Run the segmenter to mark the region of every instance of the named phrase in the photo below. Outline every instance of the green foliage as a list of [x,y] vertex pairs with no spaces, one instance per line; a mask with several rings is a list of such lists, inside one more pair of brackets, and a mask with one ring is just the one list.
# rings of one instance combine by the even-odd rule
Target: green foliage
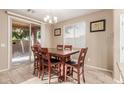
[[14,29],[14,31],[12,31],[12,40],[20,40],[29,39],[29,29]]
[[39,30],[37,33],[37,38],[40,39],[41,37],[41,32]]

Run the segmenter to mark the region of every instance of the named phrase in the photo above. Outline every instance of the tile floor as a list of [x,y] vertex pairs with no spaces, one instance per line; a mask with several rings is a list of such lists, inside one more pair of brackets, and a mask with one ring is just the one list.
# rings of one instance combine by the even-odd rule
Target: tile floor
[[[35,76],[32,75],[33,69],[33,65],[32,63],[28,63],[26,64],[22,64],[19,66],[17,66],[13,68],[10,70],[2,72],[0,72],[0,84],[19,84],[21,83],[26,84],[24,83],[29,84],[44,84],[48,83],[47,76],[48,75],[45,75],[45,79],[43,81]],[[112,78],[112,74],[111,73],[102,71],[87,67],[85,67],[85,72],[86,84],[114,84],[117,82],[114,82]],[[64,82],[61,84],[66,83],[64,84],[69,83],[76,84],[76,82],[71,80],[67,80],[67,82]],[[54,84],[58,83],[57,78],[55,78],[50,81]],[[81,79],[81,83],[83,83],[82,78]]]

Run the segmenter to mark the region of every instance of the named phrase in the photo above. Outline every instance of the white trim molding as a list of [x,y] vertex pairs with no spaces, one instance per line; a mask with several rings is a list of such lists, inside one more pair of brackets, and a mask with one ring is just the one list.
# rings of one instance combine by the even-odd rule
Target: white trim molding
[[10,69],[11,63],[11,53],[10,55],[11,51],[11,18],[12,17],[8,16],[8,69]]
[[32,21],[37,23],[41,23],[39,24],[43,23],[43,22],[29,17],[18,14],[13,12],[7,11],[6,12],[7,14],[13,16],[21,18]]
[[[17,20],[28,23],[29,25],[30,23],[30,31],[31,29],[31,25],[32,23],[38,25],[42,26],[40,25],[42,24],[34,21],[33,21],[25,19],[20,17],[9,15],[8,16],[8,68],[6,69],[10,69],[11,67],[12,54],[11,56],[12,49],[11,43],[12,43],[11,39],[13,39],[11,37],[12,33],[11,35],[12,30],[11,25],[12,27],[12,21],[13,19]],[[30,33],[31,35],[31,30]],[[42,27],[41,26],[41,28],[42,28]]]
[[114,72],[111,70],[109,70],[107,69],[94,66],[85,64],[86,67],[91,67],[89,68],[97,69],[102,71],[106,71],[112,73]]
[[119,84],[120,84],[124,83],[120,81],[114,78],[113,77],[113,81]]
[[6,71],[10,69],[8,68],[6,69],[4,69],[0,70],[0,72]]

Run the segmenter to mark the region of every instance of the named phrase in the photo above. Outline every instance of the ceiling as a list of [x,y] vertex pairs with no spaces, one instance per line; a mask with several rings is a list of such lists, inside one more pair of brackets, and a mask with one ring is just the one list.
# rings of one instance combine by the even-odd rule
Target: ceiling
[[43,18],[47,15],[57,16],[58,18],[58,22],[66,20],[77,17],[83,15],[84,15],[98,11],[102,10],[100,9],[30,9],[32,11],[28,11],[29,9],[10,9],[8,10],[19,14],[21,14],[32,18],[36,18],[35,19],[43,21]]

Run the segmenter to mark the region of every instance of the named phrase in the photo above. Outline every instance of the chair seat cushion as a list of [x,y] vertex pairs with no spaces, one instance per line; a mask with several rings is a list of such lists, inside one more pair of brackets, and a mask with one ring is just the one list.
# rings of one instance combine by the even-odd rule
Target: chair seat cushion
[[77,65],[77,62],[76,61],[72,61],[70,60],[65,63],[68,65]]
[[[51,57],[50,62],[51,60],[51,64],[58,64],[60,61],[56,59],[52,59]],[[48,61],[46,60],[44,60],[43,63],[47,65],[48,65]]]
[[53,58],[49,59],[52,61],[50,62],[60,62],[60,60]]

